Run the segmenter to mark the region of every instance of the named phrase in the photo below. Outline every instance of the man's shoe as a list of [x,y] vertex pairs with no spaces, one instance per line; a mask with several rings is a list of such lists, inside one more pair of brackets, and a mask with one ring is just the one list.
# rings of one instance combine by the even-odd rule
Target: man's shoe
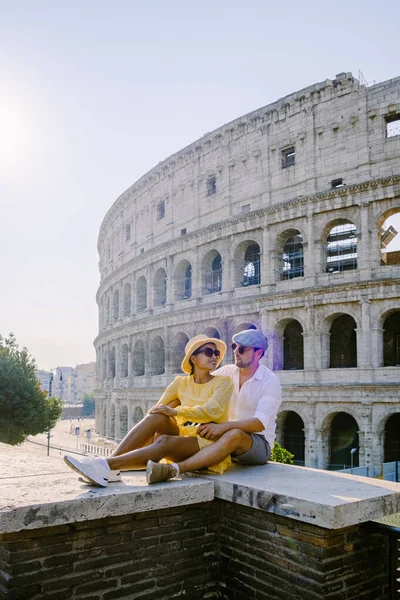
[[111,472],[110,469],[106,469],[103,465],[100,458],[86,458],[81,460],[69,455],[65,455],[64,458],[65,463],[72,469],[84,476],[88,481],[95,485],[103,487],[107,487],[108,483],[108,479]]
[[161,482],[166,481],[179,475],[177,469],[170,464],[158,463],[150,460],[147,462],[146,475],[146,479],[148,484]]

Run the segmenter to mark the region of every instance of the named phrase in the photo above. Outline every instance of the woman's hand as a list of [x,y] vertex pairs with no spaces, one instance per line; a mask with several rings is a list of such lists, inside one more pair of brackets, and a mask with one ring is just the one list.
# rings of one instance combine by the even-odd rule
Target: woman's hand
[[157,405],[155,406],[149,410],[149,414],[162,414],[169,417],[174,417],[178,414],[175,408],[171,408],[170,406],[166,405]]

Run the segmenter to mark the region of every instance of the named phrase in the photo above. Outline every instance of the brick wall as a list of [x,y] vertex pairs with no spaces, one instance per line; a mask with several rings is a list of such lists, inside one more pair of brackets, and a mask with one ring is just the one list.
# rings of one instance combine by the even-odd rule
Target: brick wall
[[220,526],[220,561],[219,574],[222,597],[227,600],[294,600],[300,598],[306,600],[386,600],[388,596],[388,545],[386,537],[368,533],[366,528],[356,526],[338,530],[325,529],[246,507],[219,501],[221,513]]
[[350,527],[340,530],[329,530],[239,505],[217,500],[213,502],[117,517],[0,535],[0,600],[111,600],[115,598],[134,600],[164,600],[188,595],[193,600],[218,598],[230,600],[386,600],[388,596],[388,551],[387,538],[369,532],[365,526]]
[[0,536],[0,598],[10,600],[71,600],[75,599],[90,600],[134,599],[157,600],[173,598],[188,594],[192,600],[216,597],[217,546],[216,542],[217,516],[218,506],[208,503],[132,515],[19,532]]

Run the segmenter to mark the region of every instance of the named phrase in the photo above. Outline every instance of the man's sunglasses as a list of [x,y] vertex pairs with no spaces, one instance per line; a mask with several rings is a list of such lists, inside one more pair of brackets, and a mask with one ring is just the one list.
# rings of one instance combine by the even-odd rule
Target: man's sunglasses
[[250,348],[256,351],[260,349],[258,348],[249,347],[237,345],[236,343],[232,343],[231,347],[233,352],[234,352],[237,348],[240,355],[241,355],[245,354],[243,353]]
[[216,358],[219,358],[220,356],[220,351],[217,349],[213,350],[212,348],[204,348],[206,349],[199,350],[195,352],[194,351],[194,355],[201,354],[199,353],[203,353],[209,358],[211,358],[214,354]]

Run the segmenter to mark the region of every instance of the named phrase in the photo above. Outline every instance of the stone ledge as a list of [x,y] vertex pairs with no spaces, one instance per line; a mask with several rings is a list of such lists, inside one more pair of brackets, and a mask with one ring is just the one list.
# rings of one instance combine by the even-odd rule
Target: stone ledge
[[329,529],[338,529],[382,518],[400,512],[400,484],[386,481],[308,468],[273,463],[258,467],[241,467],[235,464],[231,470],[221,476],[208,476],[182,477],[167,483],[147,486],[144,471],[124,473],[122,483],[110,484],[108,488],[95,488],[79,482],[76,474],[68,469],[59,456],[35,456],[20,447],[17,451],[1,443],[2,473],[0,477],[0,534],[60,525],[76,522],[208,502],[216,498],[250,507]]
[[236,465],[222,476],[201,476],[214,482],[215,490],[215,497],[220,499],[276,514],[329,529],[337,529],[381,518],[400,511],[400,484],[376,479],[289,465],[270,463],[264,466],[254,467],[243,467]]

